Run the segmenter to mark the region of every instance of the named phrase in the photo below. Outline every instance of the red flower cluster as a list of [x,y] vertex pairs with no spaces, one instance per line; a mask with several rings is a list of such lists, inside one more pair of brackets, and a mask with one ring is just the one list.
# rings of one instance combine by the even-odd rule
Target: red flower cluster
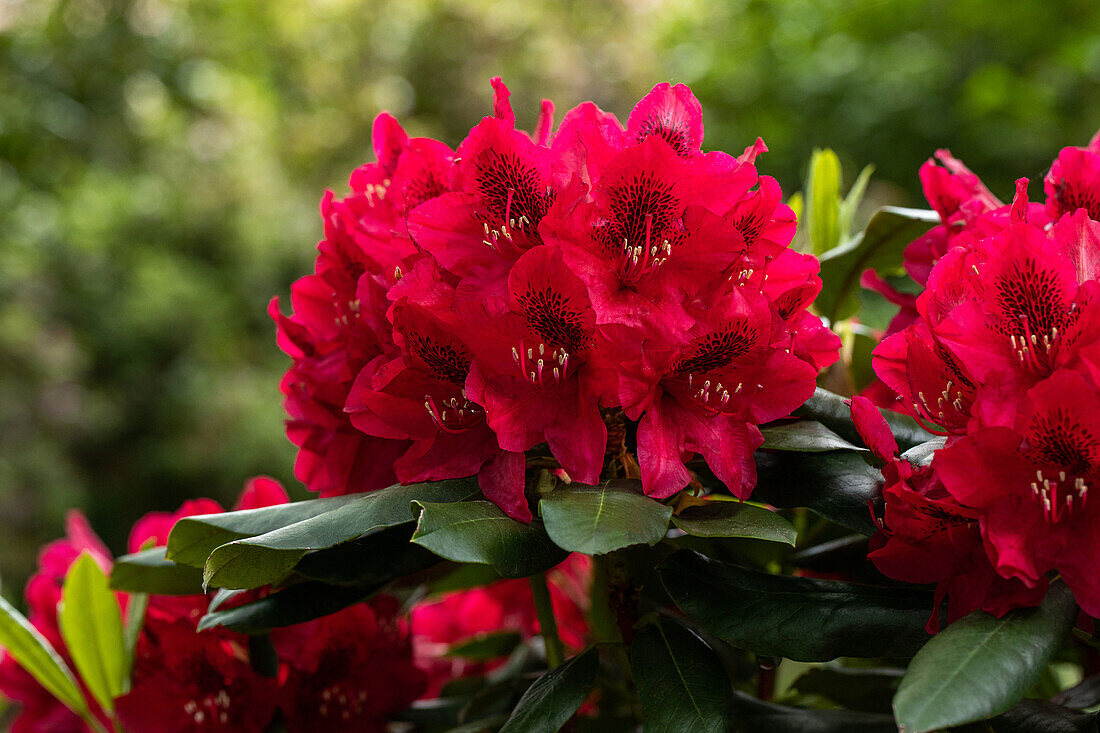
[[375,123],[374,146],[378,161],[355,170],[344,200],[328,194],[321,205],[326,227],[315,272],[292,286],[293,316],[286,317],[272,304],[282,347],[295,360],[284,380],[290,439],[300,448],[296,475],[323,495],[375,489],[391,484],[477,475],[484,494],[510,515],[526,522],[532,518],[524,492],[525,451],[543,443],[572,480],[598,482],[608,454],[617,454],[624,420],[639,421],[637,455],[645,493],[662,499],[684,488],[691,478],[683,463],[697,453],[735,494],[746,497],[756,480],[751,455],[762,441],[757,424],[786,415],[812,395],[817,371],[837,359],[839,340],[805,309],[820,289],[816,259],[787,249],[796,224],[775,180],[757,173],[754,158],[766,149],[760,140],[738,157],[703,151],[701,107],[686,86],[659,85],[637,104],[625,125],[589,102],[572,109],[553,133],[553,106],[545,101],[534,135],[516,129],[506,87],[495,79],[495,113],[476,126],[454,152],[438,141],[411,138],[385,113]]
[[[398,619],[396,602],[384,596],[319,620],[279,630],[272,635],[281,662],[277,679],[262,676],[250,663],[248,636],[219,628],[197,632],[198,619],[207,611],[208,597],[198,596],[151,596],[137,648],[130,691],[116,700],[116,714],[126,730],[136,733],[160,733],[175,731],[238,731],[262,733],[278,714],[284,718],[287,731],[384,731],[386,717],[410,704],[424,689],[425,674],[414,666],[408,630]],[[67,658],[56,618],[62,583],[69,567],[83,551],[90,552],[106,572],[111,568],[111,556],[79,513],[70,514],[67,537],[45,547],[38,570],[26,588],[30,622]],[[9,656],[0,661],[0,692],[23,705],[12,729],[16,733],[88,732],[86,724],[43,688]],[[153,513],[136,522],[129,541],[131,551],[165,543],[170,528],[182,517],[223,511],[219,504],[206,498],[186,502],[177,513]],[[276,481],[262,478],[251,480],[233,509],[247,509],[287,502],[286,492]],[[88,704],[108,728],[110,722],[87,693]],[[125,608],[126,596],[119,593],[120,604]]]
[[[444,684],[458,678],[484,674],[504,663],[504,658],[473,662],[447,653],[453,645],[476,640],[483,635],[502,632],[517,632],[526,640],[540,632],[532,591],[527,580],[501,580],[487,586],[451,592],[423,601],[411,610],[411,623],[414,657],[418,666],[428,672],[429,682],[423,697],[437,697]],[[573,554],[545,575],[560,639],[571,652],[579,652],[588,641],[589,631],[586,615],[589,603],[588,594],[592,569],[591,559],[585,555]]]
[[[871,556],[882,571],[899,579],[933,581],[958,606],[948,611],[951,619],[978,607],[1000,614],[1014,606],[1034,604],[1042,597],[1050,571],[1060,572],[1086,613],[1100,616],[1100,582],[1093,571],[1100,561],[1100,508],[1088,495],[1100,476],[1100,207],[1100,134],[1085,148],[1064,148],[1046,178],[1047,205],[1029,204],[1026,179],[1020,179],[1012,205],[1000,205],[969,170],[942,151],[943,169],[930,162],[921,170],[926,193],[944,223],[909,247],[906,263],[910,273],[927,288],[915,300],[908,324],[885,339],[874,352],[874,367],[881,380],[898,396],[895,404],[947,438],[929,466],[913,466],[888,456],[885,527]],[[979,531],[985,557],[978,558],[976,541]]]

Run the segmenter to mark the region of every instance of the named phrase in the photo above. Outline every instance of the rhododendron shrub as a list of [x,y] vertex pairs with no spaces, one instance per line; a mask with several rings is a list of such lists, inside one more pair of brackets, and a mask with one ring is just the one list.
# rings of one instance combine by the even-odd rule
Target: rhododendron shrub
[[[815,152],[806,192],[790,198],[756,166],[767,148],[759,138],[738,155],[705,149],[702,106],[685,85],[658,84],[622,119],[586,101],[555,121],[554,106],[544,100],[531,133],[518,128],[508,88],[495,78],[492,111],[456,146],[410,135],[387,113],[376,118],[374,159],[352,172],[347,193],[322,198],[323,235],[313,272],[291,286],[289,310],[270,302],[279,345],[293,360],[281,384],[298,479],[318,497],[292,503],[272,479],[255,479],[232,512],[204,499],[138,521],[126,556],[113,559],[77,514],[66,539],[47,548],[27,591],[29,619],[0,602],[0,690],[20,703],[14,730],[455,731],[607,730],[932,731],[975,723],[996,731],[1092,730],[1100,676],[1095,487],[1100,480],[1099,141],[1062,151],[1046,178],[1046,204],[1029,202],[1025,180],[1005,205],[960,161],[944,150],[919,171],[932,211],[880,208],[860,233],[849,233],[870,167],[841,199],[837,155]],[[855,291],[861,282],[900,307],[873,354],[878,383],[856,396],[853,376],[873,335]]]
[[[692,482],[685,464],[698,455],[735,496],[747,497],[755,482],[751,454],[763,441],[757,425],[788,415],[812,395],[817,371],[835,361],[839,341],[805,311],[820,287],[815,258],[789,250],[795,220],[774,179],[759,175],[755,162],[766,148],[760,140],[739,156],[704,150],[701,106],[685,85],[660,85],[638,103],[624,124],[589,102],[569,111],[554,131],[552,104],[544,104],[534,135],[516,129],[507,88],[496,79],[494,110],[453,151],[435,140],[410,139],[387,114],[375,121],[374,143],[377,160],[356,170],[343,200],[327,194],[321,207],[326,229],[314,273],[292,286],[293,316],[284,316],[272,302],[281,346],[295,361],[284,379],[289,437],[299,446],[298,477],[322,496],[375,489],[388,485],[477,475],[482,493],[512,517],[527,522],[533,517],[525,492],[527,453],[539,445],[568,479],[592,485],[609,476],[608,460],[629,452],[648,496],[667,498]],[[637,435],[636,446],[622,444],[624,428]]]

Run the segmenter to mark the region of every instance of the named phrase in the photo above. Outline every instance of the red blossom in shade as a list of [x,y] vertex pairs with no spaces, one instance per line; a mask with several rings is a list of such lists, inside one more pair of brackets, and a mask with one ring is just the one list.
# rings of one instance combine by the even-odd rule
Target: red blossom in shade
[[[884,566],[881,560],[888,547],[909,547],[896,539],[914,532],[895,530],[932,505],[960,519],[950,547],[969,558],[968,586],[954,585],[945,593],[970,600],[962,604],[999,613],[1015,604],[1036,604],[1045,592],[1048,573],[1059,572],[1088,614],[1100,612],[1100,589],[1093,570],[1100,555],[1088,493],[1100,474],[1100,424],[1097,420],[1100,349],[1100,226],[1089,203],[1100,200],[1100,138],[1094,138],[1088,148],[1064,148],[1046,179],[1046,209],[1027,200],[1027,179],[1019,179],[1012,205],[994,207],[969,171],[954,171],[951,178],[933,171],[921,171],[930,199],[944,220],[942,247],[922,270],[908,269],[924,286],[909,324],[884,340],[874,352],[874,367],[883,383],[895,393],[897,402],[935,430],[950,436],[928,466],[898,469],[894,460],[883,470],[911,474],[904,487],[920,495],[920,502],[887,482],[886,542],[871,557],[891,577],[907,579],[908,550],[900,565]],[[930,572],[936,563],[923,557],[912,566]],[[980,531],[981,550],[973,538]],[[990,583],[988,565],[997,576]]]
[[999,616],[1014,608],[1038,604],[1047,590],[1045,582],[1031,588],[1020,581],[1000,577],[983,551],[976,510],[962,504],[946,491],[936,471],[927,461],[914,463],[898,455],[898,448],[886,422],[870,401],[860,396],[851,400],[852,418],[864,441],[882,462],[884,515],[870,544],[869,558],[885,576],[907,582],[936,585],[934,604],[928,623],[929,633],[936,633],[940,627],[942,606],[946,603],[945,622],[949,624],[973,611],[981,609]]
[[337,733],[359,731],[380,733],[386,729],[386,719],[411,704],[425,689],[427,675],[413,664],[409,633],[405,623],[398,617],[398,600],[388,596],[380,596],[367,603],[361,603],[320,619],[284,629],[274,636],[277,651],[288,667],[280,689],[279,706],[284,711],[287,733],[305,733],[322,730]]
[[1047,195],[1047,213],[1052,221],[1059,219],[1065,214],[1071,214],[1083,209],[1091,219],[1100,221],[1100,133],[1099,131],[1085,148],[1067,147],[1061,151],[1044,180],[1044,188]]
[[[768,149],[759,138],[737,158],[719,151],[703,152],[702,107],[686,86],[658,85],[636,105],[625,124],[588,102],[566,113],[558,131],[553,131],[553,105],[544,101],[534,133],[516,130],[509,90],[495,78],[493,114],[477,124],[453,154],[442,144],[408,139],[394,120],[383,114],[375,124],[376,162],[357,169],[346,198],[327,197],[323,207],[326,229],[315,273],[292,287],[293,317],[273,311],[282,347],[295,361],[283,381],[291,439],[299,448],[297,476],[324,495],[370,490],[387,484],[477,475],[483,494],[516,520],[532,520],[525,487],[526,452],[545,444],[538,461],[554,460],[569,479],[592,484],[605,475],[609,456],[626,452],[627,420],[641,421],[639,455],[649,494],[665,497],[691,481],[683,462],[699,451],[740,496],[755,484],[750,457],[759,439],[758,423],[784,415],[811,395],[817,370],[836,361],[840,342],[807,308],[821,287],[816,259],[788,250],[796,222],[775,180],[757,174],[756,158]],[[682,376],[670,359],[690,359],[704,337],[729,325],[719,323],[733,293],[752,308],[751,346],[694,375],[748,385],[727,406],[703,405],[677,386]]]
[[1056,568],[1068,584],[1083,609],[1093,616],[1100,614],[1100,584],[1096,583],[1095,568],[1100,559],[1100,539],[1096,534],[1098,506],[1089,500],[1089,491],[1100,478],[1100,399],[1096,385],[1075,371],[1061,370],[1028,391],[1024,407],[1014,428],[997,426],[979,429],[940,452],[933,463],[949,492],[961,502],[977,510],[987,551],[1002,576],[1017,578],[1031,587],[1042,583],[1046,572]]
[[[450,647],[491,633],[518,632],[525,640],[540,632],[530,584],[525,580],[501,580],[483,587],[452,592],[423,601],[413,608],[411,618],[414,651],[417,664],[428,673],[429,683],[423,697],[437,697],[446,682],[457,678],[484,674],[501,665],[505,659],[472,661],[446,655]],[[560,637],[567,648],[573,652],[580,651],[590,639],[586,617],[592,569],[591,560],[585,555],[573,554],[547,574],[547,583]]]

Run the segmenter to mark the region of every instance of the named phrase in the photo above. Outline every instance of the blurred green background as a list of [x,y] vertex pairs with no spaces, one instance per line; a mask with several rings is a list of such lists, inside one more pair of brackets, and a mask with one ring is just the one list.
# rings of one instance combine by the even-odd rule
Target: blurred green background
[[937,147],[949,146],[1004,197],[1020,174],[1037,179],[1062,145],[1084,144],[1100,124],[1100,3],[986,0],[770,2],[591,0],[546,4],[477,1],[213,0],[0,0],[0,567],[6,596],[17,596],[38,544],[61,533],[65,508],[81,506],[116,552],[137,516],[199,494],[230,500],[248,476],[266,472],[292,484],[293,449],[284,439],[278,381],[285,364],[264,311],[268,300],[309,269],[320,232],[317,204],[326,186],[342,192],[348,172],[368,157],[371,120],[382,108],[392,111],[416,134],[438,136],[454,146],[490,107],[489,77],[504,75],[522,124],[531,126],[541,97],[553,98],[560,112],[587,98],[624,118],[635,100],[659,80],[687,81],[703,102],[708,147],[738,152],[760,134],[772,148],[760,167],[795,192],[813,147],[834,147],[850,172],[874,162],[877,200],[920,205],[917,168]]

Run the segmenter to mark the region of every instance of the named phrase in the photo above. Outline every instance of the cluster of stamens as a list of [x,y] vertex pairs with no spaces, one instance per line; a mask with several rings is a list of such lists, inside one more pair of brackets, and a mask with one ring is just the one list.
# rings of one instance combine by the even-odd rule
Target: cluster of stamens
[[524,214],[517,217],[512,216],[511,207],[515,192],[514,188],[509,188],[504,215],[504,223],[498,228],[491,228],[487,222],[483,223],[484,230],[483,244],[496,250],[501,239],[512,242],[514,233],[524,233],[532,223],[531,219]]
[[208,695],[200,702],[196,700],[190,700],[184,706],[184,712],[193,719],[196,724],[202,724],[207,718],[216,719],[222,724],[226,724],[228,720],[228,709],[230,705],[230,698],[226,690],[222,689],[215,695]]
[[342,720],[350,720],[352,714],[361,715],[364,710],[364,706],[368,696],[365,691],[359,691],[354,698],[348,696],[339,685],[334,685],[321,691],[322,702],[319,706],[319,711],[322,716],[328,716],[330,705],[337,704],[341,709],[340,715]]
[[374,208],[376,201],[384,200],[391,182],[388,178],[383,180],[381,184],[368,183],[362,193],[366,196],[369,206]]
[[460,397],[453,397],[439,401],[430,395],[424,395],[424,407],[436,426],[445,432],[452,433],[459,433],[468,428],[482,418],[483,412],[481,408],[467,399],[466,393],[463,388]]
[[653,241],[652,224],[653,214],[646,214],[646,240],[644,244],[633,245],[626,236],[622,240],[620,274],[623,279],[632,280],[657,270],[671,256],[672,248],[670,240],[663,238],[659,245]]
[[537,346],[526,347],[522,339],[517,347],[512,347],[513,362],[519,367],[525,378],[533,384],[545,385],[549,381],[556,383],[567,378],[570,355],[564,348],[551,348],[541,341]]
[[1065,515],[1072,514],[1075,508],[1082,509],[1087,503],[1088,485],[1082,477],[1075,477],[1072,484],[1068,484],[1066,471],[1059,471],[1056,481],[1044,476],[1042,470],[1036,470],[1036,480],[1030,483],[1033,498],[1042,504],[1045,520],[1056,523]]
[[[1024,335],[1009,334],[1012,348],[1021,364],[1042,371],[1049,367],[1052,350],[1056,347],[1060,333],[1057,326],[1052,326],[1048,333],[1040,334],[1033,332],[1026,314],[1020,314],[1019,319]],[[1076,310],[1076,303],[1072,303],[1070,309],[1071,314]]]
[[[723,385],[720,381],[707,379],[698,382],[694,373],[688,373],[687,378],[687,383],[692,398],[707,410],[717,413],[725,409],[732,395],[740,395],[744,388],[744,383],[738,382],[735,386]],[[762,384],[757,386],[762,389]]]
[[923,391],[917,392],[918,402],[914,404],[915,411],[924,415],[929,419],[944,424],[948,417],[944,410],[948,407],[952,408],[956,415],[966,417],[964,394],[961,388],[957,389],[952,397],[952,390],[955,386],[953,380],[947,380],[944,388],[935,398],[935,408],[932,407]]

